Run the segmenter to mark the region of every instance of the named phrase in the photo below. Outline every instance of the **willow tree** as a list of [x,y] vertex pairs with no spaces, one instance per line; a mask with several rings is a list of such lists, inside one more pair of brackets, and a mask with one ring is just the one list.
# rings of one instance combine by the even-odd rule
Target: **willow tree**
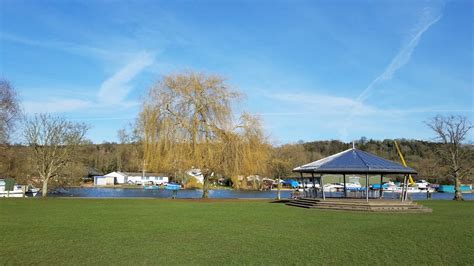
[[268,159],[270,155],[271,147],[268,142],[261,124],[259,118],[246,113],[241,116],[236,128],[234,141],[228,141],[233,144],[234,160],[230,160],[237,164],[232,168],[238,171],[234,174],[234,178],[237,175],[243,177],[243,182],[247,183],[247,177],[251,175],[266,174],[268,173]]
[[166,76],[151,88],[140,116],[140,121],[143,134],[144,155],[148,170],[174,173],[193,168],[199,168],[204,176],[203,191],[203,198],[207,198],[210,178],[215,175],[232,176],[252,172],[256,175],[264,166],[266,152],[260,150],[265,146],[263,132],[258,119],[247,114],[243,115],[237,123],[233,119],[232,105],[241,98],[241,94],[231,89],[221,76],[215,75],[207,75],[191,72],[187,72]]

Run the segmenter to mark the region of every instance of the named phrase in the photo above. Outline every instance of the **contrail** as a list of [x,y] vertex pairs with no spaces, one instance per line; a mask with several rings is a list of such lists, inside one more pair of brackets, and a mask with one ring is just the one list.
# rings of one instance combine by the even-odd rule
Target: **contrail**
[[356,105],[360,106],[371,94],[376,87],[383,82],[391,79],[397,70],[398,70],[403,66],[408,63],[414,50],[418,44],[423,34],[434,24],[442,18],[442,14],[433,18],[430,9],[424,9],[420,24],[422,24],[414,29],[415,33],[408,43],[406,43],[399,52],[392,60],[382,73],[373,80],[359,95],[356,99],[351,109],[351,112],[347,118],[341,131],[341,139],[345,140],[348,136],[347,130],[353,117],[357,112]]
[[403,49],[395,56],[391,62],[384,71],[384,72],[371,82],[361,93],[356,99],[356,101],[361,102],[368,98],[370,93],[374,88],[378,84],[386,80],[390,80],[393,76],[395,72],[403,66],[408,63],[414,50],[418,44],[421,37],[423,33],[427,31],[433,24],[440,20],[441,16],[439,16],[434,19],[422,27],[417,33]]

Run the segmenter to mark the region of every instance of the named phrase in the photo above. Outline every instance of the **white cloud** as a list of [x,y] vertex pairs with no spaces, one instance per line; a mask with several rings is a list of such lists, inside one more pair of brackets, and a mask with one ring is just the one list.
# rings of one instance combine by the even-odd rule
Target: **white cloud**
[[0,39],[5,41],[12,42],[19,44],[31,46],[44,48],[54,50],[58,50],[73,54],[109,60],[116,60],[120,58],[124,57],[128,54],[110,50],[112,49],[105,49],[98,47],[77,43],[61,41],[51,40],[40,40],[32,39],[25,37],[5,32],[0,32]]
[[302,92],[296,93],[277,93],[263,92],[264,96],[270,99],[279,101],[274,104],[277,106],[285,106],[284,110],[273,112],[263,112],[258,114],[264,116],[287,116],[322,115],[334,115],[330,117],[340,116],[347,120],[347,115],[355,109],[358,117],[369,116],[374,117],[374,116],[387,118],[396,117],[402,115],[410,115],[418,113],[472,113],[474,110],[470,109],[455,108],[434,106],[430,107],[405,108],[399,109],[387,108],[381,109],[366,103],[359,102],[351,98],[319,93]]
[[72,99],[54,98],[56,99],[51,99],[44,101],[24,101],[23,104],[24,109],[27,114],[42,113],[62,113],[76,111],[80,109],[85,109],[91,106],[92,102],[78,99]]
[[[293,111],[295,107],[302,109],[311,114],[346,114],[354,108],[361,114],[371,114],[377,111],[374,107],[358,102],[351,98],[335,96],[326,94],[316,93],[301,92],[297,93],[265,93],[266,97],[288,103],[293,103],[297,106],[292,107]],[[276,113],[281,115],[286,114],[301,114],[301,112],[291,112],[287,113]]]
[[114,104],[121,103],[131,91],[132,87],[129,83],[139,74],[146,68],[154,63],[154,55],[146,52],[142,52],[136,56],[128,63],[113,75],[109,78],[103,82],[98,93],[98,101],[101,103],[110,104]]

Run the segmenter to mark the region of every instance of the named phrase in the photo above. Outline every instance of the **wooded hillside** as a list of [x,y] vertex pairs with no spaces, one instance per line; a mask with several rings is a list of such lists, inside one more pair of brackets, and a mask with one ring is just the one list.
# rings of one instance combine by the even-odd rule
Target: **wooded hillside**
[[[85,176],[90,172],[106,173],[116,171],[136,172],[142,170],[143,164],[143,149],[140,143],[123,144],[111,143],[82,145],[76,155],[81,163],[64,174],[67,179],[67,184],[78,184],[83,176]],[[428,179],[433,182],[444,183],[451,182],[447,178],[448,167],[440,162],[436,151],[437,143],[425,141],[401,139],[397,141],[409,166],[417,170],[420,178]],[[311,162],[342,151],[351,148],[352,144],[333,140],[329,141],[300,142],[293,144],[287,144],[271,149],[285,149],[285,156],[293,158],[294,167],[300,164]],[[21,145],[2,146],[0,176],[10,176],[19,180],[34,176],[34,170],[28,159],[29,148]],[[393,161],[400,162],[393,140],[369,140],[362,138],[355,142],[356,148],[369,152]],[[466,145],[462,148],[467,150],[470,158],[466,163],[466,167],[471,169],[469,176],[464,176],[464,182],[472,182],[474,165],[474,145]],[[271,177],[270,170],[266,173],[260,173]]]

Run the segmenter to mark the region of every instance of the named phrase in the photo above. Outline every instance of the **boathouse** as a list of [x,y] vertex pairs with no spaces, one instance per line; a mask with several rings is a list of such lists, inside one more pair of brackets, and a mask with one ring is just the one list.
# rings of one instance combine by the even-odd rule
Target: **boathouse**
[[102,175],[98,176],[94,176],[94,186],[111,186],[116,184],[116,178],[112,176],[105,176]]
[[128,177],[128,175],[119,171],[115,171],[117,172],[112,172],[105,175],[105,177],[114,178],[115,182],[113,182],[119,184],[123,184],[127,183]]

